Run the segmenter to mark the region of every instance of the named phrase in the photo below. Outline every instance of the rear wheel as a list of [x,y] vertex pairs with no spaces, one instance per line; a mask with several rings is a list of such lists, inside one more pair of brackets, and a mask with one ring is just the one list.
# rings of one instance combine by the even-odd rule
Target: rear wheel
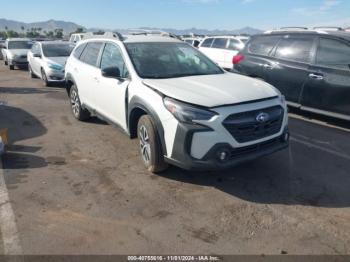
[[7,66],[8,64],[7,58],[4,58],[4,65]]
[[14,65],[9,65],[9,69],[12,70],[14,70],[14,68],[15,70]]
[[167,163],[165,162],[158,134],[153,119],[149,115],[145,115],[140,118],[138,125],[138,136],[139,140],[140,150],[141,157],[146,167],[150,172],[155,173],[159,173],[167,169],[168,167]]
[[90,116],[90,115],[89,111],[83,108],[82,108],[79,96],[78,94],[78,90],[75,85],[73,85],[70,90],[70,99],[72,112],[75,118],[81,121],[87,120]]

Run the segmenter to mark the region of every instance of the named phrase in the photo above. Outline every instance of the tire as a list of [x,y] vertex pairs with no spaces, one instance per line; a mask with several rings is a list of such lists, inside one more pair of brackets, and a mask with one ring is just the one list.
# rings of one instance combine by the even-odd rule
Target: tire
[[73,85],[70,90],[70,97],[71,107],[73,115],[76,119],[80,121],[84,121],[90,118],[90,112],[82,107],[80,101],[79,95],[78,94],[78,90],[75,85]]
[[41,72],[41,74],[44,86],[49,87],[50,85],[50,83],[47,78],[45,71],[42,69]]
[[30,76],[32,79],[37,78],[35,74],[34,74],[30,65],[28,65],[28,69]]
[[156,127],[152,118],[148,115],[143,115],[140,119],[138,123],[138,135],[140,150],[141,158],[147,170],[153,173],[159,173],[166,170],[168,168],[168,164],[164,160],[164,156],[162,150],[160,141]]
[[9,65],[9,69],[12,70],[16,69],[15,68],[14,65]]
[[7,66],[8,64],[8,63],[7,59],[4,59],[4,65]]

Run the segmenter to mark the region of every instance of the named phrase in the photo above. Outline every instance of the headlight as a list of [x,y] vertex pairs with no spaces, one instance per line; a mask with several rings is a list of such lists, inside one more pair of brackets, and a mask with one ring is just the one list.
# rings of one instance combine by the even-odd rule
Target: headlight
[[281,103],[284,105],[286,102],[285,96],[283,95],[281,95],[280,98]]
[[49,68],[55,70],[60,71],[64,68],[60,65],[58,64],[49,63],[48,66]]
[[203,109],[187,104],[168,98],[164,98],[164,104],[168,111],[172,113],[176,119],[180,121],[185,123],[196,124],[195,121],[207,121],[214,117],[217,113],[207,110]]

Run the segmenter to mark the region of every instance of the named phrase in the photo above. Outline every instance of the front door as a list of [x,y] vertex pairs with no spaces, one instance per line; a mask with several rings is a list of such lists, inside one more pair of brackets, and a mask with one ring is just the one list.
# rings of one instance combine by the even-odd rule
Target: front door
[[[119,125],[125,130],[127,129],[126,122],[126,113],[125,100],[126,96],[127,88],[130,82],[129,78],[129,74],[125,64],[123,56],[119,46],[113,43],[107,43],[102,53],[100,67],[101,69],[98,77],[99,81],[99,85],[98,90],[94,98],[96,106],[97,111],[107,118],[111,121]],[[101,70],[108,68],[118,68],[120,72],[120,77],[119,79],[103,77],[101,71]]]
[[304,106],[340,114],[346,114],[350,119],[350,43],[341,40],[326,38],[322,37],[319,41],[315,64],[310,68],[307,82],[306,82],[302,96],[301,104]]

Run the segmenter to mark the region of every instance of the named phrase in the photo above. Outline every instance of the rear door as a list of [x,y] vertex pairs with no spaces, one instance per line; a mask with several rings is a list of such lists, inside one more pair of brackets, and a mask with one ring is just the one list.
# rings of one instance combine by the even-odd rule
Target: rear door
[[221,67],[225,68],[225,55],[227,51],[228,39],[226,38],[215,38],[213,42],[209,57],[214,61]]
[[227,41],[229,41],[226,49],[224,53],[224,68],[229,68],[229,69],[233,68],[233,64],[232,61],[234,56],[238,54],[239,51],[241,51],[243,46],[242,47],[241,42],[235,39],[232,38]]
[[80,57],[80,62],[74,66],[73,70],[76,83],[78,87],[80,97],[83,103],[95,109],[96,107],[94,96],[98,93],[99,80],[100,70],[97,63],[100,55],[101,49],[103,45],[103,42],[89,42]]
[[264,65],[269,63],[275,59],[271,57],[272,52],[280,39],[281,39],[281,36],[261,35],[263,36],[257,36],[252,38],[247,44],[245,48],[241,53],[245,58],[238,64],[234,65],[234,69],[241,73],[246,75],[263,79],[264,79],[266,82],[267,78],[265,74]]
[[199,48],[200,51],[204,54],[210,58],[212,57],[212,51],[211,47],[213,43],[214,39],[215,38],[208,38],[204,40],[201,44]]
[[334,39],[327,37],[320,37],[316,55],[315,64],[310,67],[309,71],[308,80],[304,88],[301,102],[303,106],[314,108],[339,114],[346,114],[350,119],[350,42],[340,39]]
[[287,101],[298,104],[300,103],[300,98],[303,86],[308,79],[309,66],[312,60],[316,42],[316,37],[311,35],[291,36],[287,35],[280,40],[275,50],[275,54],[274,55],[275,59],[270,61],[263,65],[265,77],[266,81],[280,90],[282,94],[286,96]]

